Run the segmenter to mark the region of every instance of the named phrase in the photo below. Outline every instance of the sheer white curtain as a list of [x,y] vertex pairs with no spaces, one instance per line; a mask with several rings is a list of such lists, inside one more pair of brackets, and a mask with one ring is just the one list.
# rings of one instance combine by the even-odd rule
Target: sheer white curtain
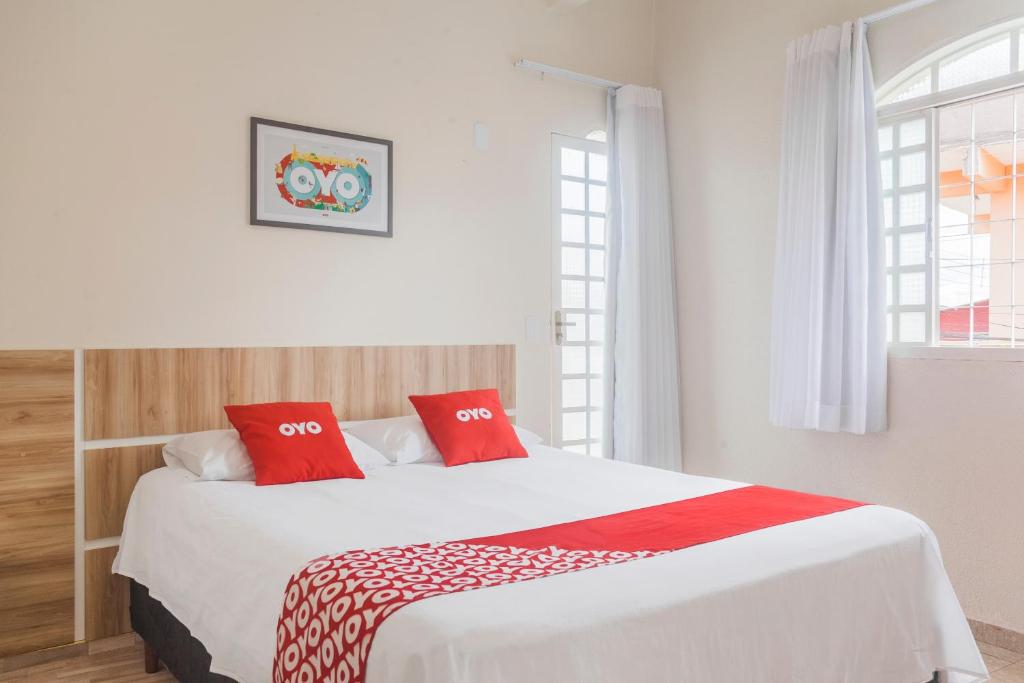
[[862,433],[886,429],[886,355],[885,268],[874,90],[864,25],[862,21],[824,28],[789,44],[785,99],[780,198],[776,248],[770,379],[770,419],[773,424],[784,427]]
[[661,92],[655,89],[629,85],[609,92],[609,151],[610,155],[606,309],[604,449],[615,459],[676,470],[682,466],[673,239],[665,132]]

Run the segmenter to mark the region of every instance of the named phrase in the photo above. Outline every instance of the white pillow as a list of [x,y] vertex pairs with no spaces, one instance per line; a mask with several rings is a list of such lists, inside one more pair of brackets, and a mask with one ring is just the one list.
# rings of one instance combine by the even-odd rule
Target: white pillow
[[354,435],[350,434],[343,434],[346,444],[349,448],[354,460],[361,470],[365,472],[381,467],[390,465],[391,463],[382,453]]
[[247,451],[235,429],[196,432],[182,435],[173,439],[163,447],[164,460],[170,467],[174,467],[173,458],[201,480],[224,480],[245,481],[254,480],[255,476],[252,463]]
[[[184,467],[203,480],[253,481],[255,477],[252,461],[236,429],[228,429],[192,433],[178,436],[163,447],[164,462],[171,468]],[[366,471],[390,464],[388,459],[363,441],[353,435],[345,435],[345,440],[355,461],[361,470]]]
[[535,433],[519,426],[513,424],[513,427],[520,441],[523,445],[525,447],[541,444],[543,443],[543,438]]
[[[421,419],[417,415],[372,420],[341,422],[341,427],[346,436],[353,435],[365,441],[394,464],[442,462],[443,458],[431,439]],[[517,436],[524,446],[539,444],[543,441],[539,435],[514,425]]]

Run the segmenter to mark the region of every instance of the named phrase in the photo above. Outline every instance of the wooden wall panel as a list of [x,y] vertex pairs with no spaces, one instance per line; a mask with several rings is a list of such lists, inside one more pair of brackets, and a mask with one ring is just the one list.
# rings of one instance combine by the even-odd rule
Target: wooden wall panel
[[415,393],[430,393],[496,386],[507,409],[515,407],[515,347],[511,345],[471,346],[339,347],[86,350],[85,354],[85,438],[90,440],[180,433],[228,427],[222,408],[225,404],[293,400],[331,402],[340,420],[357,420],[410,414],[413,409],[405,397]]
[[129,611],[129,580],[123,576],[111,574],[112,564],[118,550],[116,546],[85,551],[85,636],[88,641],[121,634],[131,630]]
[[70,351],[0,351],[0,657],[68,643],[74,640],[74,354]]
[[161,453],[162,445],[146,445],[142,446],[87,450],[84,455],[85,538],[89,540],[121,535],[124,516],[135,484],[141,475],[164,465]]

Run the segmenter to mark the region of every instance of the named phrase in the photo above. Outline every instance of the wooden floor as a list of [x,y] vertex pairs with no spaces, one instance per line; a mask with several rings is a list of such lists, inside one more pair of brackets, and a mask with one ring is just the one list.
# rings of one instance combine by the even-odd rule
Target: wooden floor
[[[141,643],[136,637],[126,642],[122,640],[114,644],[116,649],[106,649],[102,646],[94,648],[92,652],[81,656],[37,665],[0,674],[0,683],[15,682],[23,683],[28,682],[104,683],[112,682],[125,683],[133,682],[162,683],[176,680],[163,667],[157,674],[145,674],[143,664],[143,651]],[[1024,654],[979,642],[979,646],[991,674],[993,683],[1024,683]]]
[[113,682],[123,683],[136,682],[159,683],[173,682],[177,680],[162,667],[156,674],[146,674],[144,670],[143,649],[141,642],[136,636],[129,639],[111,639],[114,649],[106,649],[100,640],[99,646],[90,648],[90,652],[81,656],[48,662],[0,674],[0,683],[14,682],[108,683]]

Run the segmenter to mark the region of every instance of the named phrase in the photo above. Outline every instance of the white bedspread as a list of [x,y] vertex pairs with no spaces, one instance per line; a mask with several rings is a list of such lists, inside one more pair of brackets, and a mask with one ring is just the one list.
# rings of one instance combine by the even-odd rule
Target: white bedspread
[[[747,683],[924,683],[935,668],[951,672],[948,681],[985,681],[987,672],[944,570],[934,535],[920,519],[890,508],[867,506],[800,522],[778,526],[644,560],[424,600],[401,609],[379,628],[368,660],[367,683],[521,683],[533,681]],[[199,482],[183,470],[158,469],[141,478],[131,499],[115,571],[138,580],[208,647],[214,671],[247,683],[270,681],[276,628],[285,585],[293,572],[315,557],[344,550],[459,539],[514,531],[658,504],[734,488],[741,484],[600,460],[540,446],[529,449],[532,457],[446,468],[428,463],[372,469],[365,480],[338,480],[256,488],[251,482]]]

